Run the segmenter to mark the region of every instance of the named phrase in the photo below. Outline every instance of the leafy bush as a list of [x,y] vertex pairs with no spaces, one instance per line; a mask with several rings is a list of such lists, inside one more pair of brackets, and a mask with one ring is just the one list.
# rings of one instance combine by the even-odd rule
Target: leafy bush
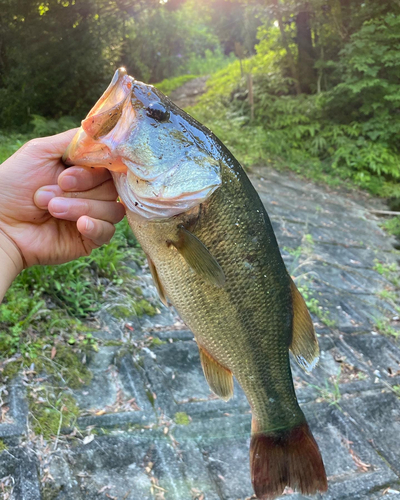
[[79,126],[79,121],[72,117],[64,116],[57,120],[53,119],[47,119],[41,116],[37,115],[32,115],[31,122],[33,126],[33,130],[32,134],[35,136],[45,136],[57,134],[75,127]]
[[393,218],[392,218],[384,222],[382,225],[387,232],[397,237],[398,238],[400,238],[400,217],[398,216]]
[[310,95],[293,95],[293,83],[282,71],[282,51],[276,50],[276,30],[270,29],[266,37],[264,28],[260,29],[260,43],[257,47],[257,54],[243,63],[244,72],[253,73],[254,122],[250,123],[250,109],[247,97],[247,81],[237,61],[210,77],[208,91],[191,111],[199,119],[211,128],[232,150],[245,165],[270,160],[277,164],[284,164],[306,175],[335,182],[341,179],[350,181],[378,195],[400,197],[400,159],[398,143],[400,128],[400,116],[398,112],[400,93],[398,84],[400,41],[400,18],[389,13],[385,17],[365,22],[357,33],[353,34],[341,53],[336,69],[342,80],[332,90]]
[[210,74],[223,68],[236,59],[233,53],[228,56],[224,54],[221,48],[217,46],[214,50],[206,49],[203,54],[193,53],[190,54],[187,61],[183,66],[183,71],[193,74],[202,75]]

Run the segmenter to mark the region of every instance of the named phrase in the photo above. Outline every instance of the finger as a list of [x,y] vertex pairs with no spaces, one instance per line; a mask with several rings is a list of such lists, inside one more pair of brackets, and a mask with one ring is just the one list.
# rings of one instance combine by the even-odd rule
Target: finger
[[92,217],[83,216],[78,219],[77,224],[78,231],[85,237],[92,241],[95,245],[100,246],[109,243],[111,239],[115,232],[115,227],[111,223],[101,220],[90,218]]
[[48,210],[48,205],[51,200],[56,197],[63,196],[63,192],[58,185],[49,185],[47,186],[43,186],[36,191],[34,195],[34,202],[37,207],[43,210]]
[[75,166],[64,170],[60,175],[58,179],[58,184],[63,191],[86,191],[100,185],[112,177],[107,169],[98,167],[99,168],[93,168],[75,167]]
[[58,197],[53,199],[49,202],[48,209],[49,211],[54,217],[72,221],[76,221],[81,217],[85,215],[96,219],[100,219],[115,224],[122,220],[125,213],[125,209],[120,203],[113,201],[104,201],[84,199],[74,199]]
[[115,186],[111,179],[102,184],[88,191],[76,192],[63,192],[62,196],[66,198],[71,198],[90,199],[104,201],[115,201],[118,196]]
[[37,207],[43,210],[47,210],[49,202],[56,197],[58,197],[88,199],[104,201],[114,201],[117,199],[118,195],[112,180],[110,180],[93,189],[83,192],[63,192],[60,187],[56,185],[43,186],[34,193],[34,202]]

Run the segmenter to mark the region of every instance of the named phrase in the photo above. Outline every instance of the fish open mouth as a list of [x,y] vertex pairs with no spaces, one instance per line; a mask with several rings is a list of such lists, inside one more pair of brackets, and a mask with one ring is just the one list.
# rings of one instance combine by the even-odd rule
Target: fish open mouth
[[126,167],[120,160],[113,158],[111,152],[121,139],[121,136],[127,134],[128,130],[127,123],[134,123],[134,111],[130,101],[133,78],[128,75],[125,68],[119,68],[115,73],[111,83],[83,121],[80,128],[68,147],[63,157],[64,163],[68,165],[97,166],[104,166],[114,171],[126,172]]

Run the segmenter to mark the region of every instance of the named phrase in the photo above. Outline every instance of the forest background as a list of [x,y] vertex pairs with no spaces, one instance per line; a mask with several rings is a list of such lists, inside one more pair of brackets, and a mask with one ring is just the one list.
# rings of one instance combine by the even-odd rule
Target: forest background
[[[123,65],[136,78],[155,85],[167,94],[191,78],[208,74],[207,91],[189,112],[213,130],[247,168],[257,164],[291,169],[315,180],[365,189],[375,195],[387,197],[393,209],[400,209],[400,0],[121,0],[0,0],[0,163],[31,137],[55,133],[77,125],[106,88],[116,68]],[[5,356],[24,355],[28,363],[46,344],[46,333],[62,337],[71,345],[92,344],[80,322],[98,310],[105,296],[119,293],[116,289],[129,281],[122,278],[132,267],[126,266],[127,257],[140,263],[142,258],[127,225],[123,222],[110,246],[95,251],[91,257],[58,267],[35,268],[24,271],[8,294],[0,312],[0,348]],[[132,309],[136,314],[151,313],[152,309],[136,287],[131,289]],[[385,223],[388,230],[400,233],[400,218],[394,218]]]
[[[208,92],[192,112],[222,138],[245,165],[270,161],[285,164],[303,173],[351,181],[381,196],[400,198],[399,134],[400,122],[400,2],[396,0],[200,0],[5,0],[0,0],[0,129],[4,140],[11,132],[45,134],[80,122],[107,85],[115,69],[123,64],[135,78],[150,83],[176,78],[160,87],[168,92],[187,78],[205,74],[211,75]],[[248,74],[252,75],[253,113],[248,98]]]

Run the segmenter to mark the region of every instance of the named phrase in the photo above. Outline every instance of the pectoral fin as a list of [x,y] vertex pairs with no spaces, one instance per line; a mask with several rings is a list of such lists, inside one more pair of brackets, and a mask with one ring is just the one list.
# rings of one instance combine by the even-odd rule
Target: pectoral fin
[[150,257],[146,255],[153,280],[157,289],[160,299],[163,304],[168,307],[168,305],[165,293],[163,286],[160,281],[157,270],[153,262]]
[[293,328],[292,339],[290,349],[294,355],[298,363],[305,371],[309,372],[317,365],[319,358],[319,348],[312,320],[304,300],[293,281],[291,281],[291,288],[293,308]]
[[228,401],[233,395],[233,377],[231,371],[225,368],[212,357],[206,350],[199,346],[200,358],[205,377],[212,391],[223,400]]
[[195,236],[184,228],[182,226],[179,230],[179,240],[172,243],[183,257],[191,268],[200,276],[205,280],[208,281],[217,286],[223,286],[225,282],[225,276],[221,267],[202,242]]

